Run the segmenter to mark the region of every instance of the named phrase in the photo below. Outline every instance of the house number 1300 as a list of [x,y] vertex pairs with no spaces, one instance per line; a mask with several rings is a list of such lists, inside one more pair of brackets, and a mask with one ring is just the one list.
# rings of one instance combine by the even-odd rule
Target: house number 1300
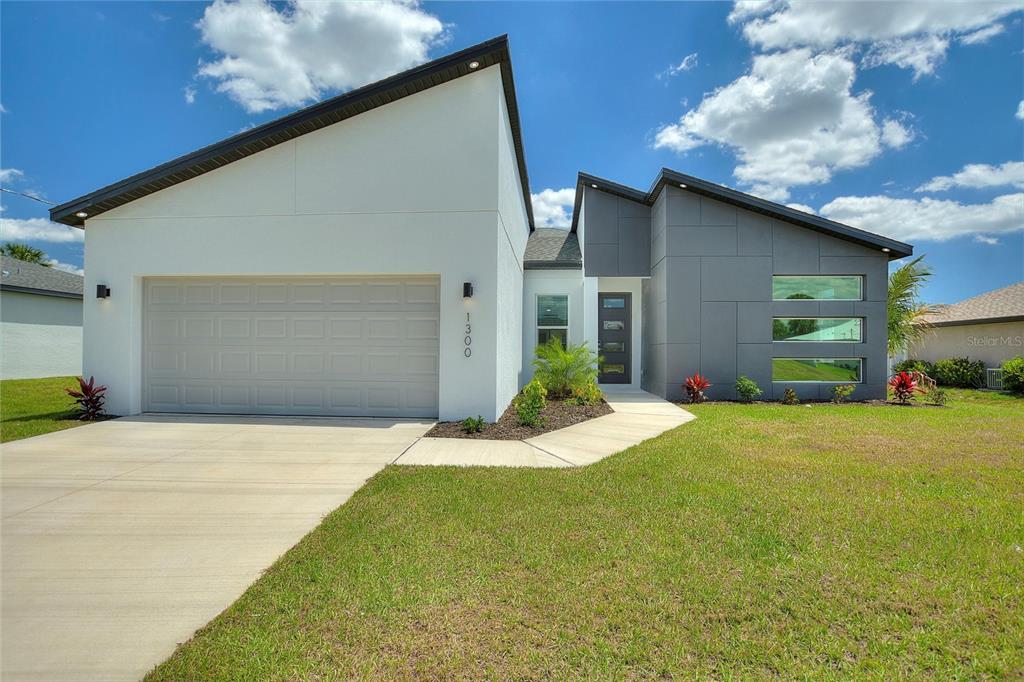
[[471,334],[470,313],[466,312],[466,319],[464,341],[465,348],[464,349],[464,354],[466,358],[471,357],[472,353],[471,347],[472,341]]

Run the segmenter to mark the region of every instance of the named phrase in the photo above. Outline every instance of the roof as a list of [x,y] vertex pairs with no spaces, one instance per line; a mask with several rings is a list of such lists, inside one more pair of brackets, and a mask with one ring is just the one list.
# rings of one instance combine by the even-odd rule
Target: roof
[[82,299],[84,277],[39,264],[27,262],[0,255],[0,290],[60,297]]
[[978,295],[955,304],[936,306],[936,313],[927,316],[927,322],[934,326],[951,326],[978,323],[1024,321],[1024,282],[1019,282],[1010,286]]
[[720,185],[669,169],[663,168],[647,192],[581,172],[578,176],[571,231],[576,232],[582,199],[583,189],[587,186],[651,206],[666,185],[680,186],[689,191],[746,209],[868,247],[880,249],[888,253],[890,260],[911,255],[914,249],[911,245],[769,201]]
[[86,220],[77,214],[84,213],[91,217],[216,169],[276,145],[430,88],[494,65],[500,65],[506,103],[529,225],[532,232],[534,221],[507,35],[503,35],[311,106],[241,133],[52,208],[49,213],[52,221],[83,228]]
[[566,229],[552,228],[536,228],[531,234],[527,243],[524,259],[524,269],[580,269],[582,265],[582,256],[577,234]]

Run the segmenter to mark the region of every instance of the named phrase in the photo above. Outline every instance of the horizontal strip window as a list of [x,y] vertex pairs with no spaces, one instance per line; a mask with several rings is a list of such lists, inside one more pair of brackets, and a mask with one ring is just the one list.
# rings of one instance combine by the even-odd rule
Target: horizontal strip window
[[858,301],[863,299],[863,277],[859,275],[773,275],[773,300],[831,300]]
[[772,382],[780,382],[843,383],[860,383],[862,379],[862,359],[856,358],[772,358]]
[[781,342],[863,342],[863,318],[773,318],[772,329],[773,341]]

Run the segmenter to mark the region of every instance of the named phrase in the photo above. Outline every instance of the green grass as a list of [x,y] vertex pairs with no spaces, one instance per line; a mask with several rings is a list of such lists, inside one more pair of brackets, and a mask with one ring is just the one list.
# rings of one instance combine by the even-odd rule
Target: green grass
[[0,381],[0,442],[7,442],[90,423],[79,421],[75,417],[74,402],[63,390],[68,387],[77,386],[77,377],[55,377],[51,378]]
[[997,394],[953,390],[948,408],[905,408],[857,405],[706,404],[694,407],[698,420],[589,467],[570,470],[533,470],[388,467],[281,559],[235,603],[149,675],[152,680],[233,679],[255,680],[372,678],[492,679],[753,678],[994,678],[1019,676],[1024,664],[1024,401]]

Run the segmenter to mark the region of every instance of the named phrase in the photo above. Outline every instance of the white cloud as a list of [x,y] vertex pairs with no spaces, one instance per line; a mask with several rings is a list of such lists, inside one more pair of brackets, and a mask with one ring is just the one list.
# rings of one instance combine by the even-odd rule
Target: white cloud
[[1019,2],[780,2],[767,3],[737,3],[730,17],[730,23],[741,25],[744,36],[752,44],[766,50],[776,50],[804,46],[825,50],[844,45],[863,45],[869,47],[866,65],[894,64],[901,67],[914,69],[916,77],[932,73],[945,54],[952,36],[967,44],[983,42],[998,32],[997,21],[1020,9]]
[[193,104],[195,101],[197,92],[195,86],[191,85],[187,85],[183,90],[184,98],[187,104]]
[[1017,112],[1016,110],[1015,117],[1021,120],[1024,120],[1024,100],[1021,100],[1018,105]]
[[955,201],[930,198],[901,199],[884,196],[839,197],[822,207],[819,213],[827,218],[904,241],[926,240],[931,241],[944,241],[958,237],[974,235],[995,235],[1006,234],[1024,229],[1024,192],[1000,196],[985,204],[962,204]]
[[[864,166],[881,153],[883,137],[870,103],[871,92],[852,93],[857,66],[842,51],[814,55],[806,48],[786,52],[755,56],[749,73],[706,96],[699,106],[683,115],[677,123],[665,126],[656,132],[654,147],[684,152],[704,144],[717,144],[733,149],[740,162],[733,173],[741,183],[752,186],[752,193],[777,201],[786,201],[791,186],[825,183],[830,180],[834,171]],[[912,133],[894,121],[889,125],[888,144],[899,142],[899,130],[905,138]]]
[[150,15],[154,20],[160,23],[164,23],[170,20],[172,18],[169,16],[158,12],[154,12]]
[[0,114],[4,114],[8,113],[8,110],[4,107],[2,103],[0,103]]
[[279,9],[266,1],[244,2],[217,0],[207,8],[197,25],[204,43],[219,55],[215,61],[201,63],[197,74],[217,82],[217,91],[225,93],[251,113],[296,106],[321,97],[326,91],[350,89],[427,61],[429,49],[446,39],[445,27],[438,18],[422,10],[416,2],[311,2],[296,0]]
[[914,132],[896,120],[890,119],[886,119],[883,123],[881,133],[881,141],[887,146],[894,149],[900,149],[914,139]]
[[974,235],[974,241],[980,243],[988,245],[997,245],[1001,242],[996,238],[983,235]]
[[866,53],[861,63],[862,67],[869,68],[890,64],[914,71],[914,81],[925,75],[932,75],[944,59],[950,40],[933,34],[920,37],[882,41],[873,45]]
[[693,68],[697,65],[698,53],[693,53],[684,57],[682,61],[675,65],[671,65],[664,71],[656,75],[657,79],[669,78],[680,74]]
[[1024,189],[1024,162],[1011,161],[997,166],[982,164],[967,164],[959,171],[951,176],[938,176],[917,188],[915,192],[932,192],[945,191],[955,187],[972,188],[981,188],[1007,186],[1019,189]]
[[816,211],[811,207],[805,204],[795,203],[790,203],[785,205],[789,208],[804,212],[809,214],[816,215]]
[[575,189],[571,188],[559,189],[561,190],[547,189],[531,195],[535,224],[541,227],[568,227],[571,223],[571,217],[575,196]]
[[84,238],[84,230],[52,222],[43,218],[14,219],[0,218],[0,238],[4,241],[37,241],[57,243],[82,242]]
[[992,24],[960,37],[960,42],[966,45],[983,44],[993,37],[1002,33],[1005,28],[1002,24]]
[[15,181],[24,175],[23,171],[14,168],[0,169],[0,184],[9,184]]
[[84,269],[76,266],[72,264],[64,263],[55,259],[51,259],[46,262],[52,268],[81,276],[84,276]]

